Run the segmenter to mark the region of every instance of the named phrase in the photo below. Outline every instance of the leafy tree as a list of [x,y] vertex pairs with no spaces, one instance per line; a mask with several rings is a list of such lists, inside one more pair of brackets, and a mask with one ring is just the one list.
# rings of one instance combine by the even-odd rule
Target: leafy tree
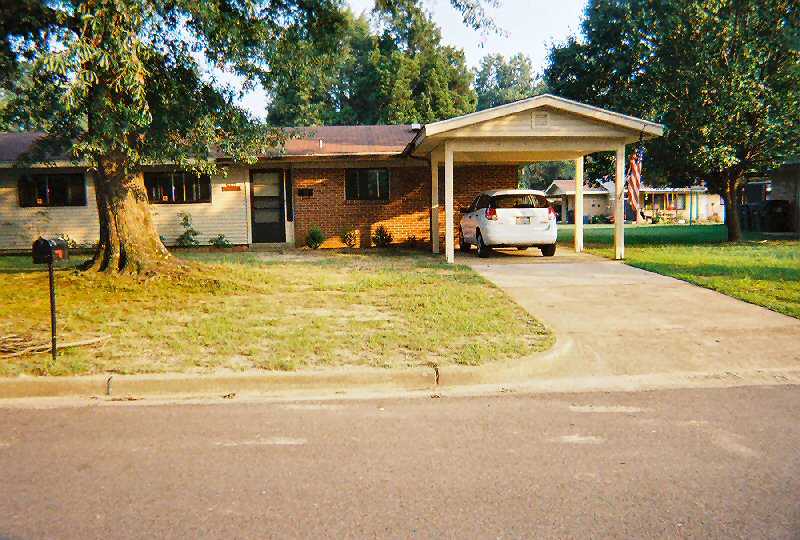
[[[54,3],[30,0],[23,3],[27,27],[15,28],[4,21],[1,50],[12,51],[10,65],[17,74],[4,79],[2,116],[7,128],[42,128],[49,133],[29,159],[33,160],[57,148],[68,149],[75,161],[87,162],[93,172],[100,224],[99,250],[85,268],[109,272],[153,273],[177,270],[180,266],[165,248],[156,231],[144,188],[142,167],[153,163],[175,163],[213,172],[216,151],[243,160],[278,147],[281,133],[269,131],[234,104],[235,95],[207,76],[195,51],[202,53],[203,62],[250,77],[266,72],[272,64],[296,61],[292,54],[298,42],[321,47],[336,33],[340,18],[338,5],[334,1],[304,2],[208,2],[140,0],[91,0]],[[51,98],[46,103],[36,97],[43,88]]]
[[534,74],[530,58],[522,53],[518,53],[507,60],[501,54],[491,54],[484,57],[476,74],[475,85],[478,100],[476,109],[481,110],[523,99],[547,92],[546,88],[537,75]]
[[521,166],[519,172],[519,184],[521,188],[527,189],[546,190],[554,180],[567,179],[574,179],[575,175],[575,165],[573,161],[547,161]]
[[[236,94],[224,87],[212,67],[242,75],[249,81],[270,81],[274,72],[310,73],[309,65],[325,57],[330,45],[335,45],[343,24],[340,0],[215,0],[204,2],[189,0],[22,0],[16,3],[4,0],[0,12],[0,123],[5,130],[39,129],[49,133],[27,159],[40,159],[59,148],[69,150],[74,160],[87,163],[94,174],[100,229],[99,249],[85,269],[149,274],[174,271],[180,266],[165,248],[156,231],[144,188],[142,167],[165,162],[215,172],[215,156],[221,152],[235,160],[248,161],[256,154],[273,151],[281,145],[283,133],[268,129],[235,105]],[[451,0],[472,25],[489,26],[480,1]]]
[[675,184],[688,184],[698,178],[705,179],[710,189],[725,198],[729,241],[741,240],[738,211],[738,194],[747,175],[761,174],[780,162],[797,149],[800,124],[800,52],[796,38],[800,33],[799,11],[792,1],[772,0],[756,3],[739,0],[699,0],[677,3],[666,0],[616,0],[612,2],[589,1],[582,28],[583,40],[572,39],[552,49],[545,79],[555,93],[664,123],[668,127],[664,137],[648,144],[647,173],[662,175]]
[[275,125],[364,124],[428,122],[472,112],[475,105],[475,92],[471,89],[472,75],[466,66],[463,51],[441,44],[441,34],[428,13],[413,0],[397,1],[377,4],[372,16],[378,30],[374,33],[367,18],[349,16],[345,31],[334,51],[319,61],[325,67],[312,73],[287,72],[274,78],[270,88],[273,98],[268,111],[269,122]]

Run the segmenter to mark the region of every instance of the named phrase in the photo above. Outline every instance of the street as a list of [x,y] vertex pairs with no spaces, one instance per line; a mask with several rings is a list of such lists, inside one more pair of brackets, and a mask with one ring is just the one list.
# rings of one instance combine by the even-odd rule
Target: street
[[741,537],[796,538],[800,533],[800,386],[773,386],[604,393],[546,394],[502,393],[476,397],[381,398],[283,402],[222,400],[208,403],[89,402],[53,407],[29,405],[0,408],[0,537],[113,537],[454,537]]

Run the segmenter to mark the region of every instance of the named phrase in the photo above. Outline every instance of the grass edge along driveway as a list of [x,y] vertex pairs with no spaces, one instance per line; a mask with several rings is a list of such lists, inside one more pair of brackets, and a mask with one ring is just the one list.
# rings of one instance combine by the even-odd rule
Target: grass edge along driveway
[[[692,283],[796,318],[800,318],[800,242],[793,240],[778,240],[750,233],[744,242],[732,244],[726,243],[726,225],[625,225],[625,264]],[[587,252],[613,259],[613,225],[585,225],[585,247]],[[562,249],[571,249],[574,236],[574,226],[559,225],[559,240]]]
[[[396,367],[457,364],[477,365],[520,357],[550,348],[555,341],[552,333],[506,295],[467,266],[447,265],[439,257],[393,250],[357,253],[292,251],[284,253],[183,253],[179,255],[203,265],[205,278],[159,279],[141,282],[129,278],[76,275],[72,269],[79,261],[78,256],[57,271],[58,325],[61,344],[109,334],[110,339],[98,345],[63,350],[55,365],[49,365],[47,353],[0,360],[0,377],[27,374],[65,374],[241,371],[253,369],[288,370],[350,366]],[[46,268],[30,266],[28,257],[2,256],[0,264],[0,336],[15,333],[41,342],[49,339],[49,306]]]

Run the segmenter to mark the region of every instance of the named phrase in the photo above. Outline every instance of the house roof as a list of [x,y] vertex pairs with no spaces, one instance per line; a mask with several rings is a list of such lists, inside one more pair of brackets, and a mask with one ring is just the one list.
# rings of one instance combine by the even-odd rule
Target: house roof
[[317,126],[302,128],[289,128],[291,132],[299,134],[301,136],[286,141],[284,155],[295,156],[315,156],[380,154],[391,155],[400,155],[416,134],[417,130],[412,125],[369,125],[367,126]]
[[[575,180],[554,180],[546,190],[546,193],[551,196],[560,195],[575,195]],[[600,187],[585,188],[583,192],[586,194],[608,194],[607,189]]]
[[[312,156],[400,155],[417,132],[411,125],[372,125],[370,126],[320,126],[286,129],[294,137],[286,140],[283,156]],[[41,132],[0,133],[0,162],[15,162],[39,140],[47,134]],[[47,157],[53,161],[65,161],[69,159],[65,151]]]
[[[46,134],[43,132],[0,132],[0,162],[12,162],[22,157],[25,152],[32,149],[35,143],[44,138]],[[55,155],[49,155],[48,158],[54,161],[63,161],[68,159],[66,152],[60,152]]]
[[[614,135],[613,145],[639,140],[640,133],[646,140],[663,134],[663,126],[659,124],[548,94],[544,94],[527,99],[422,126],[396,125],[294,127],[285,129],[295,137],[287,140],[282,153],[260,156],[264,158],[287,157],[326,157],[365,156],[388,157],[413,155],[424,158],[442,137],[449,138],[459,129],[484,125],[488,121],[500,119],[542,107],[563,112],[587,122],[602,125]],[[14,162],[45,134],[31,133],[0,133],[0,162]],[[598,150],[598,142],[588,143],[592,138],[583,134],[574,136],[588,146],[581,151],[572,148],[570,152],[580,155]],[[548,143],[540,141],[529,141],[531,149],[538,151]],[[48,156],[51,161],[67,161],[67,154]],[[554,132],[563,139],[570,135],[559,128]],[[490,138],[495,136],[491,131],[485,135]],[[531,155],[519,156],[518,162]],[[546,136],[553,140],[553,134],[548,132]]]

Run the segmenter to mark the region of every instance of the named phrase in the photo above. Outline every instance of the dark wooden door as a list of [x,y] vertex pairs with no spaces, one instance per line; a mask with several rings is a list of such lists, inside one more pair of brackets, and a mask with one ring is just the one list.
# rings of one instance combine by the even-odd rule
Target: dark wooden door
[[283,197],[283,171],[251,171],[251,205],[252,227],[252,243],[286,242]]

